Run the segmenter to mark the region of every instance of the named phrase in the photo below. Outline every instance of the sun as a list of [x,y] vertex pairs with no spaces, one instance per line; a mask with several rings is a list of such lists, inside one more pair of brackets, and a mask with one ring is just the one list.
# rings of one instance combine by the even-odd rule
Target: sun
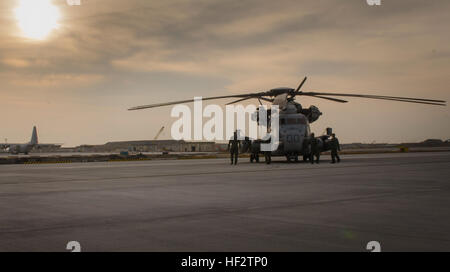
[[42,40],[46,38],[53,30],[58,28],[58,22],[60,18],[60,14],[58,8],[52,4],[51,0],[19,0],[19,6],[15,9],[15,13],[18,24],[22,32],[25,37],[33,39]]

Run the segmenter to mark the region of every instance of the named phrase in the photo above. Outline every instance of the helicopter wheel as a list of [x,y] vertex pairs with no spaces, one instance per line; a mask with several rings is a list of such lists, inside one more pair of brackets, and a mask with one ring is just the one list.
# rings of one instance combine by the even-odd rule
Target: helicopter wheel
[[270,164],[271,162],[271,154],[267,152],[265,155],[265,160],[266,164]]

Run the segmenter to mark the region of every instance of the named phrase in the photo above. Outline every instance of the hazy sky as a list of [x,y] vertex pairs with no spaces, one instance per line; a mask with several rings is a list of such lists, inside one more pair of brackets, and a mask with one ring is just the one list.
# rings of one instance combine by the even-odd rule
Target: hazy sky
[[[170,138],[170,126],[175,119],[170,117],[171,107],[133,112],[126,111],[131,106],[191,98],[195,95],[209,96],[268,90],[280,86],[296,87],[304,76],[310,76],[304,91],[347,92],[433,98],[450,101],[450,0],[383,0],[381,7],[368,6],[365,0],[274,0],[85,0],[81,6],[68,6],[65,0],[51,1],[60,12],[59,27],[41,40],[27,38],[16,15],[20,0],[2,0],[0,4],[0,76],[1,116],[0,137],[11,142],[27,141],[31,135],[32,126],[37,125],[41,142],[63,143],[67,146],[82,144],[96,144],[119,140],[152,139],[162,125],[167,128],[162,138]],[[450,107],[439,107],[374,100],[350,99],[350,103],[342,104],[311,98],[301,98],[304,106],[317,105],[324,114],[312,127],[316,134],[331,126],[343,142],[395,142],[418,141],[430,138],[450,139]]]

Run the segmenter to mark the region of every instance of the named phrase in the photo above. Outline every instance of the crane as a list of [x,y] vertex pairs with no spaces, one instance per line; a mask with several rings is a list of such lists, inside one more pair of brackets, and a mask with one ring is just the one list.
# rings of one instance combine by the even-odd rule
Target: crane
[[153,140],[157,140],[159,136],[160,136],[164,129],[164,127],[163,125],[156,135]]

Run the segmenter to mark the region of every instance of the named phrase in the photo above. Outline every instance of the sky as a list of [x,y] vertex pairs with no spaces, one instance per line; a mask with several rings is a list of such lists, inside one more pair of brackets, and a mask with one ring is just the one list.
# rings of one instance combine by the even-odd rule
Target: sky
[[[67,146],[86,144],[101,144],[112,141],[152,139],[163,125],[166,129],[160,138],[169,140],[171,124],[178,119],[170,117],[171,107],[139,111],[126,111],[130,107],[147,104],[192,98],[196,96],[211,96],[263,91],[282,86],[295,88],[305,75],[309,78],[302,90],[405,96],[450,100],[450,0],[383,0],[381,6],[368,6],[365,0],[281,0],[277,1],[255,0],[83,0],[80,6],[71,6],[62,0],[15,0],[0,1],[0,79],[1,115],[0,142],[24,142],[29,140],[33,124],[38,127],[39,138],[42,143],[61,143]],[[332,127],[342,142],[387,142],[391,143],[420,141],[430,138],[450,139],[450,108],[396,102],[353,98],[347,105],[303,96],[300,101],[304,106],[317,105],[324,115],[311,126],[315,134],[321,134],[326,127]],[[39,20],[31,23],[35,36],[23,26],[32,15]],[[48,21],[54,14],[48,10],[56,10],[59,15],[53,28]],[[42,8],[28,7],[41,1]],[[230,100],[214,101],[222,106]],[[20,15],[20,8],[31,15]]]

